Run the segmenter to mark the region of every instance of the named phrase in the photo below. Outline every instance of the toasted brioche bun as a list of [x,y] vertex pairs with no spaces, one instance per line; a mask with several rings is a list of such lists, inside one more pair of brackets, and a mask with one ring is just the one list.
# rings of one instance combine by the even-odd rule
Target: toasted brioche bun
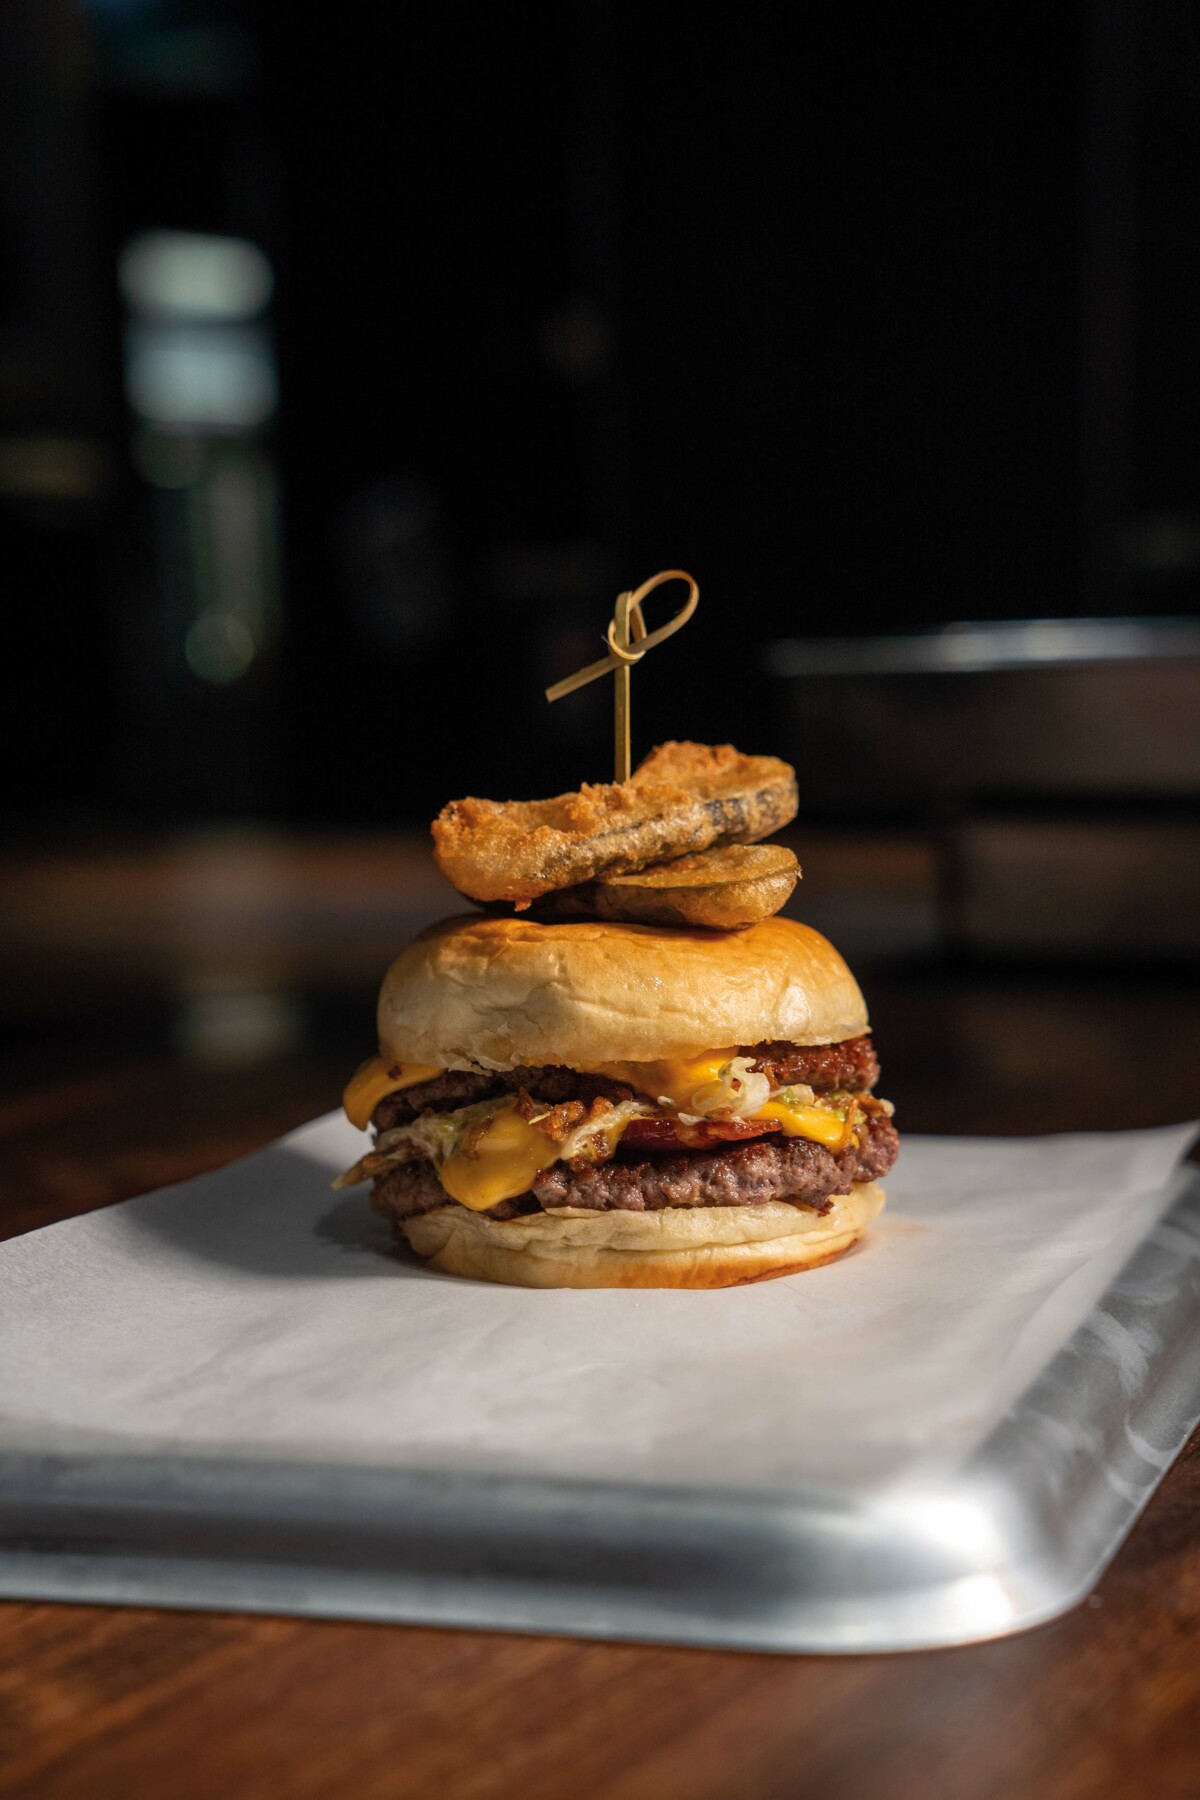
[[393,1060],[456,1069],[508,1070],[521,1065],[558,1065],[586,1071],[608,1063],[678,1057],[722,1047],[776,1040],[806,1045],[836,1042],[862,1034],[869,1026],[861,992],[842,958],[816,930],[776,916],[735,934],[596,921],[550,923],[474,915],[447,920],[427,930],[405,949],[386,975],[377,1007],[380,1053]]
[[833,1260],[852,1246],[886,1203],[883,1187],[873,1182],[856,1185],[848,1196],[836,1197],[825,1215],[780,1201],[732,1207],[672,1208],[647,1213],[559,1211],[499,1222],[454,1203],[403,1222],[402,1229],[413,1249],[443,1273],[506,1284],[546,1288],[720,1288],[794,1273]]

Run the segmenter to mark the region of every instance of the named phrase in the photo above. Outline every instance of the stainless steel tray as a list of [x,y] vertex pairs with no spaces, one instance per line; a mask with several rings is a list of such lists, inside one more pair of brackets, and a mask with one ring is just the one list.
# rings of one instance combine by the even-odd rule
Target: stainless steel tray
[[1200,1182],[1188,1175],[1172,1208],[1140,1246],[1104,1298],[983,1445],[950,1475],[908,1498],[855,1501],[520,1479],[373,1468],[74,1449],[10,1452],[0,1459],[0,1590],[5,1596],[310,1614],[783,1651],[862,1652],[954,1645],[1020,1631],[1070,1609],[1094,1585],[1200,1417]]

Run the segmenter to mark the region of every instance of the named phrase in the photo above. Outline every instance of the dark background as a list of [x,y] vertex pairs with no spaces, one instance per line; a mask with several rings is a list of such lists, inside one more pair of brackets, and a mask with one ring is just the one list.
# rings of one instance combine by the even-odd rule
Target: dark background
[[[610,3],[267,6],[262,0],[10,0],[0,11],[0,738],[9,854],[0,870],[0,1063],[17,1080],[133,1055],[226,1066],[320,1053],[322,1083],[365,1053],[378,974],[411,929],[456,903],[428,859],[427,820],[455,795],[538,796],[611,774],[608,682],[547,707],[542,689],[597,654],[615,594],[668,565],[692,570],[703,594],[695,620],[633,673],[634,756],[672,736],[786,755],[800,772],[798,912],[832,936],[867,982],[892,1092],[916,1125],[997,1119],[1106,1122],[1105,1072],[1153,1042],[1145,1123],[1200,1104],[1184,1081],[1200,1041],[1200,353],[1199,14],[1187,0],[1119,0],[1020,8],[645,8]],[[130,262],[161,232],[192,234],[180,313],[131,284]],[[201,294],[231,245],[267,276],[257,299],[218,317]],[[681,589],[648,604],[656,624]]]
[[[242,816],[307,821],[419,821],[458,791],[533,794],[608,774],[607,698],[599,688],[547,710],[540,688],[592,654],[616,590],[672,563],[695,571],[704,596],[696,623],[636,675],[636,748],[669,734],[777,748],[782,709],[761,668],[773,638],[889,633],[963,619],[1194,613],[1200,552],[1199,375],[1193,307],[1200,261],[1195,153],[1200,21],[1185,0],[1008,9],[817,8],[810,16],[606,5],[269,6],[238,0],[15,0],[5,9],[0,346],[7,592],[2,725],[13,817],[27,830]],[[212,683],[181,654],[194,573],[136,453],[139,422],[123,393],[118,254],[136,234],[158,227],[249,239],[271,260],[279,408],[253,436],[278,482],[278,613],[239,679]]]

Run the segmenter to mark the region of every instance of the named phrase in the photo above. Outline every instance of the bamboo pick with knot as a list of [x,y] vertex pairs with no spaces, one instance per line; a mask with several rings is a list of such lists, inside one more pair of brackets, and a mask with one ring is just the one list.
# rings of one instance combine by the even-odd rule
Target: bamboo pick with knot
[[[605,635],[610,654],[546,689],[546,698],[550,703],[609,673],[614,673],[614,727],[615,781],[627,781],[631,775],[630,670],[651,649],[681,629],[693,615],[699,600],[699,587],[693,577],[681,570],[661,571],[635,590],[620,593]],[[681,608],[667,623],[648,633],[641,604],[655,588],[674,579],[688,584],[689,594]]]

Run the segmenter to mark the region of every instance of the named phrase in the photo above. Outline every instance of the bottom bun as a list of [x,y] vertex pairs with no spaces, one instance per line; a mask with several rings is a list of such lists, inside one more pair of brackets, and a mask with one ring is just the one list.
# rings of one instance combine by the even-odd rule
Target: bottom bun
[[413,1249],[442,1273],[529,1287],[720,1288],[789,1274],[833,1260],[849,1249],[883,1208],[886,1194],[877,1182],[857,1184],[849,1195],[836,1197],[824,1215],[780,1200],[733,1207],[673,1208],[649,1212],[557,1210],[500,1223],[454,1203],[404,1221],[400,1227]]

